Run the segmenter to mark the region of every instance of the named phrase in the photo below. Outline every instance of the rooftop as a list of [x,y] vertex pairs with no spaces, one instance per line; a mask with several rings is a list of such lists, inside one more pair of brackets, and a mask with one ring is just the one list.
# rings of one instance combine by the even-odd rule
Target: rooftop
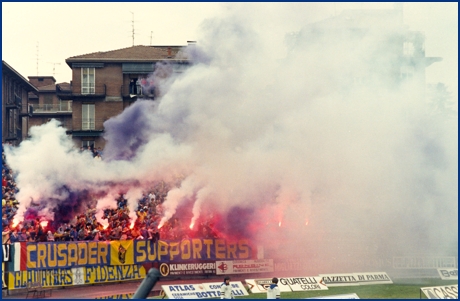
[[171,60],[182,61],[187,60],[187,56],[182,50],[188,46],[149,46],[139,45],[115,50],[101,52],[97,52],[71,57],[65,60],[67,64],[79,62],[147,62],[167,60]]

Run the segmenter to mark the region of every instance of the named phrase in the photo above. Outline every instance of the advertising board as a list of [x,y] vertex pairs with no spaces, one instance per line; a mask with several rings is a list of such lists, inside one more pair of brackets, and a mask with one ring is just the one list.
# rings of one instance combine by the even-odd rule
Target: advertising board
[[279,284],[288,285],[291,289],[293,291],[300,291],[323,290],[327,290],[328,288],[324,283],[322,279],[322,277],[316,276],[314,277],[298,277],[280,278],[279,280]]
[[[266,293],[269,287],[272,282],[272,278],[263,278],[259,279],[245,279],[245,281],[248,286],[249,290],[253,293]],[[290,292],[292,291],[289,285],[279,282],[278,285],[280,292]]]
[[359,285],[382,284],[391,284],[393,283],[389,276],[384,272],[368,272],[364,273],[355,273],[355,275],[359,283]]
[[359,283],[356,275],[352,273],[347,274],[343,273],[340,273],[336,274],[321,274],[318,276],[322,277],[323,281],[328,287],[339,286],[355,286],[359,285]]
[[444,268],[440,269],[437,269],[441,279],[446,280],[458,280],[458,268]]
[[273,259],[261,259],[257,260],[243,260],[221,261],[216,261],[216,274],[219,275],[235,274],[254,273],[273,272],[274,270]]
[[[242,283],[241,281],[230,281],[230,284],[232,288],[232,292],[234,297],[238,297],[247,296],[249,295],[246,289]],[[215,296],[221,298],[221,288],[222,282],[213,282],[211,283],[203,283],[204,289],[208,292],[213,292]]]
[[202,261],[201,262],[179,263],[162,263],[159,268],[160,273],[163,277],[172,276],[181,276],[190,275],[201,276],[216,275],[216,261]]
[[425,287],[421,288],[421,290],[428,299],[458,299],[458,284],[454,285],[439,286],[433,287]]
[[202,299],[216,297],[218,297],[212,294],[208,294],[205,290],[203,284],[184,284],[180,285],[161,285],[162,289],[168,298],[169,299]]

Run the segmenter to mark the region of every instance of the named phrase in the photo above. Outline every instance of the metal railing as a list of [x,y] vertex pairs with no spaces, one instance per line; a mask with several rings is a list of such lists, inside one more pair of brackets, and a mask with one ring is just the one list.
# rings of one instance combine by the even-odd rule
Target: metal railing
[[59,104],[41,104],[39,105],[35,104],[31,104],[31,105],[33,109],[33,113],[46,113],[67,112],[72,112],[72,102],[70,101],[65,101],[67,102],[62,102]]
[[141,96],[153,98],[155,93],[154,89],[150,89],[139,86],[135,86],[133,87],[129,85],[122,85],[121,88],[121,94],[123,97],[134,96],[143,97]]
[[79,91],[76,91],[72,94],[81,95],[106,95],[106,85],[104,84],[99,84],[97,85],[93,83],[87,83],[81,85]]
[[22,101],[21,97],[15,94],[11,96],[6,98],[6,105],[10,106],[14,106],[19,107],[22,105]]
[[88,130],[95,130],[95,119],[82,119],[82,128],[81,128],[83,131]]

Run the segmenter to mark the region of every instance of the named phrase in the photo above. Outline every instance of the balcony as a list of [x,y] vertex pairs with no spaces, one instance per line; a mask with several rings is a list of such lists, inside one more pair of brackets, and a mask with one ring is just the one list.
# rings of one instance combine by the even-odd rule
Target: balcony
[[14,95],[7,98],[6,103],[6,107],[10,109],[17,108],[21,108],[22,104],[22,98],[15,94]]
[[103,129],[97,128],[96,127],[96,123],[98,124],[102,124],[104,120],[94,119],[82,119],[81,122],[81,127],[77,128],[74,128],[71,132],[72,136],[77,137],[95,137],[102,136],[103,132],[104,132]]
[[35,114],[43,113],[46,114],[67,113],[72,113],[72,102],[70,101],[65,101],[67,102],[62,102],[59,104],[44,104],[40,105],[34,104],[29,104],[32,108],[32,113]]
[[65,100],[80,98],[102,98],[106,96],[106,92],[107,88],[105,84],[87,84],[76,87],[74,86],[70,86],[70,91],[60,88],[56,88],[57,95],[62,99],[67,99]]
[[122,85],[121,88],[121,93],[122,97],[131,99],[136,100],[134,99],[140,98],[155,99],[155,91],[152,89],[146,89],[139,86],[131,87],[129,86],[131,85]]

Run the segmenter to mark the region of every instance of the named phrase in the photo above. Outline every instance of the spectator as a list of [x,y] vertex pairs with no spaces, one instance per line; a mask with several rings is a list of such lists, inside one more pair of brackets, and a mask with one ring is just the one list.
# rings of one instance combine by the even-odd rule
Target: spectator
[[26,228],[22,228],[20,233],[19,234],[19,240],[20,242],[24,242],[28,241],[27,232],[26,233]]
[[9,226],[5,226],[7,227],[3,227],[2,236],[2,244],[10,244],[10,231]]
[[272,282],[267,290],[267,299],[280,299],[280,290],[277,284],[278,284],[278,278],[274,277],[273,279],[272,277]]
[[50,241],[55,241],[55,238],[52,232],[50,231],[48,231],[47,234],[47,241],[52,242]]
[[12,243],[19,242],[19,239],[18,230],[15,228],[10,235],[10,242]]
[[70,233],[70,240],[75,241],[79,240],[78,239],[78,234],[76,230],[75,226],[71,226]]
[[9,225],[9,221],[6,213],[3,213],[2,218],[2,228],[7,227]]

